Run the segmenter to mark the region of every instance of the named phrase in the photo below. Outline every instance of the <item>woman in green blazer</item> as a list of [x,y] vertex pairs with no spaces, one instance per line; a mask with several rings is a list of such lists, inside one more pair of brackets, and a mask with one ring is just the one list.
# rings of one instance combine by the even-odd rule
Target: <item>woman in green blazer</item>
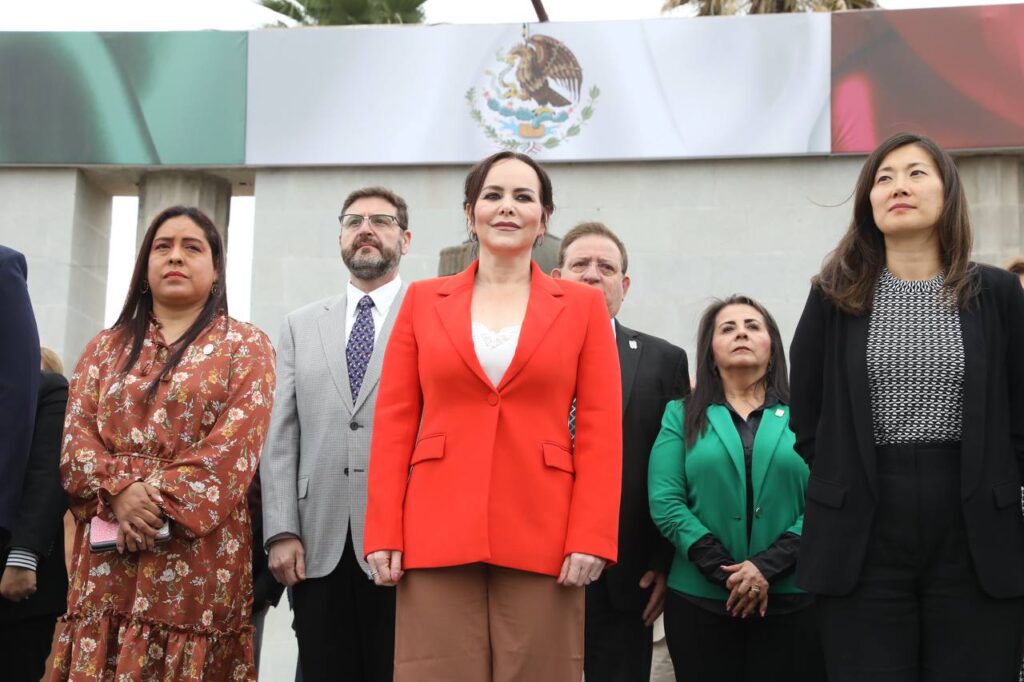
[[715,302],[703,313],[698,336],[696,389],[689,399],[668,403],[649,463],[649,498],[653,521],[676,548],[668,583],[670,589],[665,608],[667,644],[679,679],[688,682],[738,682],[757,681],[817,682],[825,678],[812,610],[812,598],[793,585],[793,574],[800,541],[808,467],[794,449],[794,436],[789,427],[789,391],[784,350],[776,323],[764,307],[748,297],[736,296]]

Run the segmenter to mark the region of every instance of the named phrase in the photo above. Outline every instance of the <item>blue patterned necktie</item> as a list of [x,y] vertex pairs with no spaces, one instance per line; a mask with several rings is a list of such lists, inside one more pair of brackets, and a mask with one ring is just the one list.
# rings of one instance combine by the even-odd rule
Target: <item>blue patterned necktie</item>
[[576,399],[575,396],[571,404],[568,421],[568,427],[572,444],[574,445],[576,425]]
[[365,295],[358,302],[356,320],[350,333],[346,349],[347,367],[353,402],[357,399],[374,346],[375,334],[372,310],[374,303],[370,296]]

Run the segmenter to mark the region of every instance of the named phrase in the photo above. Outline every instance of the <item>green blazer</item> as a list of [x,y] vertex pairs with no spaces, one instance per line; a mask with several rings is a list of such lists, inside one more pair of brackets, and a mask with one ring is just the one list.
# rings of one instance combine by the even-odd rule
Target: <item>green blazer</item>
[[[667,583],[671,588],[685,594],[726,601],[729,591],[708,581],[687,557],[691,545],[709,532],[721,542],[736,561],[740,562],[767,549],[785,532],[801,534],[804,511],[804,495],[809,473],[806,463],[794,450],[794,435],[789,428],[789,407],[782,404],[765,409],[754,442],[752,460],[754,515],[749,546],[747,539],[747,517],[745,468],[742,442],[727,407],[714,404],[707,409],[708,428],[688,450],[683,436],[684,402],[676,399],[666,406],[659,435],[653,447],[649,464],[649,499],[652,518],[661,532],[677,548]],[[770,593],[800,593],[792,574],[771,585]]]

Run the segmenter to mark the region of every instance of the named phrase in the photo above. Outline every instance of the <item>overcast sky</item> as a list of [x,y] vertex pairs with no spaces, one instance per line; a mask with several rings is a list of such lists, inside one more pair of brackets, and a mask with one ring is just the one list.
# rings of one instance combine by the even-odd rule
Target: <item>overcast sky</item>
[[[278,16],[250,0],[0,0],[0,30],[187,30],[208,29],[241,30],[255,28],[274,23]],[[530,0],[427,0],[425,7],[427,23],[477,23],[534,21],[536,17]],[[551,21],[571,21],[652,18],[663,16],[660,11],[664,0],[543,0]],[[884,7],[893,8],[988,4],[999,4],[998,0],[982,2],[967,0],[881,0]]]

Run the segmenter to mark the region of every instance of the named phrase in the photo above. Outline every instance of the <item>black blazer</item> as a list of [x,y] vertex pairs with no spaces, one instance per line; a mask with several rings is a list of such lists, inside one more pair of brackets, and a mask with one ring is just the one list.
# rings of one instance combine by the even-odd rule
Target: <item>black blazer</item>
[[622,376],[623,429],[623,462],[620,510],[618,563],[607,570],[606,581],[614,607],[624,610],[642,610],[647,603],[648,591],[639,589],[638,583],[645,572],[652,569],[668,572],[673,555],[674,548],[659,532],[651,519],[648,501],[647,471],[651,449],[660,429],[662,416],[667,402],[689,394],[690,387],[686,354],[682,349],[659,338],[631,330],[616,321],[616,339]]
[[[811,592],[832,595],[848,594],[858,583],[876,505],[877,488],[876,459],[866,365],[866,345],[869,316],[855,317],[840,312],[813,286],[791,345],[791,425],[796,435],[796,448],[811,467],[800,555],[797,567],[797,585]],[[965,381],[962,435],[961,499],[973,562],[983,590],[995,598],[1024,596],[1024,527],[1020,507],[1024,462],[1024,293],[1016,276],[989,266],[976,265],[980,291],[972,306],[960,313],[965,359]]]
[[23,480],[22,500],[9,544],[0,553],[0,565],[5,566],[9,547],[18,547],[30,550],[40,557],[37,569],[37,592],[28,599],[14,603],[0,597],[0,621],[7,622],[42,615],[58,615],[65,612],[68,580],[65,562],[62,516],[67,508],[66,496],[60,481],[59,468],[62,432],[68,396],[68,382],[62,375],[44,372],[40,383],[38,405],[28,467]]
[[0,435],[0,534],[0,548],[8,535],[17,513],[33,427],[39,380],[40,352],[37,331],[26,282],[27,268],[24,255],[0,245]]

